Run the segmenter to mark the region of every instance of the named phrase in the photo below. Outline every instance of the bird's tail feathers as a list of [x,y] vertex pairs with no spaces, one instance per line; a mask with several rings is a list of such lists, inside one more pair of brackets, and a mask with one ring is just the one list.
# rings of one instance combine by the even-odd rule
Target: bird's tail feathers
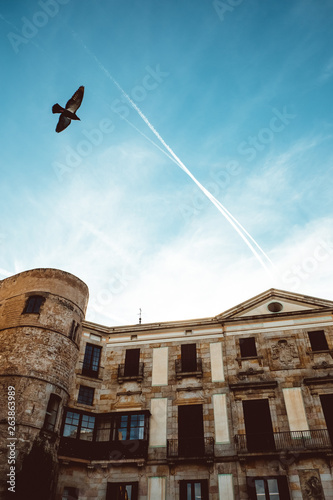
[[54,113],[62,113],[64,111],[64,107],[63,109],[57,102],[54,106],[53,104],[52,111]]

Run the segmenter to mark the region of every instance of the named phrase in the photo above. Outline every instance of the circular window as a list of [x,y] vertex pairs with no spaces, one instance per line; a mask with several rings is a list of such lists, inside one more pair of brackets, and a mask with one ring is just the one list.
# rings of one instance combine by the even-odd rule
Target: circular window
[[275,313],[279,312],[283,309],[283,305],[281,303],[277,302],[271,302],[267,307],[270,312]]

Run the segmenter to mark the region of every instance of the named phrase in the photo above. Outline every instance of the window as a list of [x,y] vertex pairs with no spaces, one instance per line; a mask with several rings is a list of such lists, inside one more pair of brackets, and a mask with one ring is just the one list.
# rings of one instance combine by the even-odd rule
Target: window
[[71,411],[67,411],[64,426],[63,432],[63,436],[66,437],[88,441],[92,441],[95,424],[96,416]]
[[308,334],[311,346],[312,351],[320,351],[329,350],[327,342],[325,335],[325,333],[323,330],[320,330],[316,331],[308,332]]
[[241,358],[256,357],[257,357],[257,352],[256,348],[255,339],[254,337],[250,337],[248,338],[240,338],[239,341],[240,350]]
[[130,483],[107,483],[107,491],[106,500],[137,500],[138,496],[138,482],[132,482]]
[[270,312],[275,313],[282,311],[283,307],[283,305],[281,303],[277,302],[272,302],[267,305],[267,308]]
[[93,435],[95,423],[95,416],[82,414],[82,417],[81,422],[80,435],[80,439],[87,441],[92,441],[93,439]]
[[47,407],[43,428],[46,430],[53,432],[55,428],[61,398],[55,394],[51,394],[49,400]]
[[96,441],[111,441],[146,440],[148,436],[148,423],[147,412],[136,412],[104,414],[95,415],[78,411],[67,410],[64,423],[63,436],[76,439],[93,440],[95,426],[96,428]]
[[43,303],[45,299],[44,297],[38,295],[29,296],[26,302],[25,307],[23,311],[24,314],[32,313],[36,314],[40,312],[40,308]]
[[97,378],[98,376],[99,368],[101,353],[101,347],[86,343],[86,346],[83,364],[82,374]]
[[116,419],[116,424],[115,429],[114,440],[133,440],[144,439],[145,417],[143,414],[136,414],[132,415],[128,414],[126,415],[122,415]]
[[79,389],[78,399],[78,403],[83,404],[89,405],[93,405],[94,393],[94,388],[89,387],[81,385]]
[[79,493],[77,488],[65,486],[63,492],[62,496],[62,500],[77,500],[79,497]]
[[140,353],[140,349],[127,349],[126,352],[125,357],[124,376],[126,377],[133,376],[137,376],[139,373],[139,365]]
[[180,500],[208,500],[208,480],[184,480],[180,482]]
[[68,411],[65,419],[65,423],[64,427],[63,434],[64,437],[77,438],[80,418],[80,414],[76,412],[74,412]]
[[76,321],[73,320],[72,323],[70,331],[69,338],[75,342],[76,342],[77,336],[79,325]]
[[116,461],[131,458],[129,459],[147,458],[148,452],[148,443],[149,411],[120,413],[116,412],[107,414],[95,414],[77,410],[68,409],[64,418],[62,437],[60,443],[60,454],[64,456],[75,457],[91,460],[97,459],[102,460]]
[[290,500],[287,478],[283,476],[280,477],[254,478],[247,477],[247,481],[249,498],[252,500]]
[[181,360],[182,372],[195,372],[197,369],[197,361],[196,344],[185,344],[181,345]]

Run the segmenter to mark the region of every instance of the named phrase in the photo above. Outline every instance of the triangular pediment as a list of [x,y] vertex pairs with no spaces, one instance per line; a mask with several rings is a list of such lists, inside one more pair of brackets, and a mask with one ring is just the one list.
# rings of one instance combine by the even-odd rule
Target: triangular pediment
[[224,312],[216,317],[218,320],[227,319],[243,318],[255,316],[269,315],[275,315],[283,313],[304,312],[309,312],[312,310],[316,310],[329,308],[333,308],[333,302],[313,297],[276,289],[270,289]]

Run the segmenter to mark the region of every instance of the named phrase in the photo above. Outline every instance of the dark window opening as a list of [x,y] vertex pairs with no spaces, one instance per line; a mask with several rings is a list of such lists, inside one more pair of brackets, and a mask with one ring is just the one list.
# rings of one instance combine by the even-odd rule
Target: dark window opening
[[180,480],[180,500],[208,500],[208,480]]
[[194,405],[182,405],[178,406],[178,429],[179,455],[185,457],[192,457],[196,456],[201,457],[204,455],[204,437],[203,414],[203,407],[199,404]]
[[324,330],[320,330],[316,331],[308,332],[308,334],[311,346],[312,351],[320,351],[329,350]]
[[79,325],[76,321],[73,320],[72,323],[70,331],[69,338],[75,342],[76,342],[77,338],[77,336]]
[[139,374],[140,349],[127,349],[126,352],[125,356],[124,375],[125,377],[138,376]]
[[23,311],[24,314],[32,313],[36,314],[40,312],[41,305],[42,305],[45,299],[44,297],[38,295],[29,296],[26,302],[25,307]]
[[197,369],[197,361],[196,344],[185,344],[181,345],[181,360],[182,372],[195,372]]
[[330,437],[331,445],[333,445],[333,394],[322,394],[324,395],[320,395],[320,398],[323,411],[329,436]]
[[250,452],[260,452],[272,450],[275,450],[275,445],[273,429],[268,399],[262,399],[258,400],[246,400],[242,401],[243,407],[245,427],[246,432],[247,450]]
[[278,312],[279,312],[283,309],[283,305],[281,303],[277,302],[271,302],[267,307],[269,311],[273,313]]
[[51,394],[49,400],[47,407],[43,428],[46,430],[53,432],[55,428],[61,399],[58,395],[54,394]]
[[86,346],[83,364],[82,374],[97,378],[98,376],[99,368],[101,353],[101,347],[86,343]]
[[138,482],[129,482],[127,483],[107,483],[107,489],[106,500],[137,500],[138,496]]
[[62,500],[78,500],[79,498],[79,490],[77,489],[78,488],[65,486],[63,492],[62,496]]
[[240,338],[239,341],[240,350],[241,358],[253,357],[257,357],[257,352],[256,348],[255,339],[254,337],[250,337],[248,338]]
[[289,490],[288,485],[287,478],[283,476],[278,477],[260,477],[256,478],[250,477],[247,478],[247,486],[249,498],[252,500],[290,500]]
[[93,405],[94,393],[94,388],[89,387],[81,385],[79,389],[78,399],[78,403],[83,404],[89,405]]

